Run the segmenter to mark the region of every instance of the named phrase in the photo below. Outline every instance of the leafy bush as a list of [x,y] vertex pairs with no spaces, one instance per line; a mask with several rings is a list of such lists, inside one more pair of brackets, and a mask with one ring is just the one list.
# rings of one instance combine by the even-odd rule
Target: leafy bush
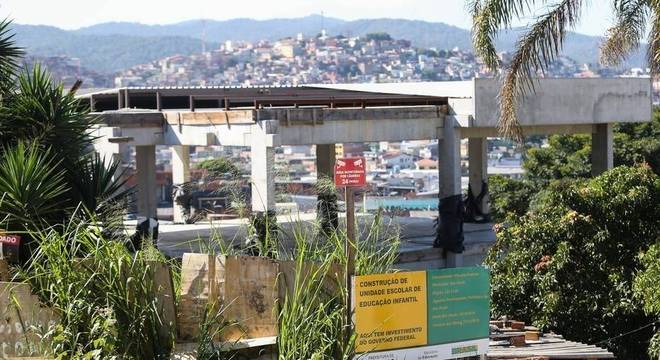
[[623,123],[617,124],[615,128],[614,149],[614,161],[616,165],[626,165],[631,166],[635,164],[646,163],[652,168],[655,173],[660,175],[660,110],[655,110],[652,121],[647,123]]
[[591,167],[590,162],[591,146],[591,138],[587,135],[554,135],[549,137],[549,146],[544,148],[535,148],[529,149],[524,162],[523,167],[526,171],[525,177],[530,180],[542,183],[547,183],[552,180],[566,178],[585,178],[590,176]]
[[488,185],[490,194],[490,211],[491,217],[494,221],[499,222],[504,221],[509,214],[518,217],[523,215],[528,211],[531,200],[539,190],[539,186],[528,180],[517,180],[499,175],[494,175],[489,177]]
[[[660,239],[657,239],[655,244],[651,246],[647,252],[641,258],[643,269],[635,279],[634,287],[635,293],[644,304],[644,308],[648,314],[656,319],[656,326],[660,324]],[[649,348],[649,355],[654,359],[660,359],[660,328],[656,327],[656,332],[652,339]]]
[[225,158],[221,157],[219,158],[207,159],[200,162],[197,166],[198,168],[207,170],[209,177],[214,178],[221,177],[227,175],[232,176],[236,176],[240,175],[240,171],[238,167],[233,163]]
[[[635,330],[642,324],[650,322],[652,318],[643,312],[642,304],[633,295],[633,278],[641,266],[638,254],[647,250],[660,236],[660,178],[647,167],[618,167],[594,179],[552,184],[536,207],[520,218],[510,217],[508,227],[497,226],[497,240],[486,261],[491,270],[493,316],[510,315],[535,324],[545,329],[554,330],[573,340],[595,343]],[[631,359],[643,358],[651,335],[650,330],[646,329],[631,336],[623,336],[606,343],[620,358]]]

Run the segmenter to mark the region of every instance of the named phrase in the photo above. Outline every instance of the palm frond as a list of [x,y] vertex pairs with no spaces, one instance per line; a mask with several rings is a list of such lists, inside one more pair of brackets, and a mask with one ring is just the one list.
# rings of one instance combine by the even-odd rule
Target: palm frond
[[517,103],[528,91],[534,89],[534,82],[533,77],[538,69],[543,73],[547,67],[559,54],[568,28],[574,27],[578,20],[582,6],[582,0],[563,0],[554,6],[545,14],[539,17],[527,33],[518,40],[515,53],[512,59],[510,66],[506,71],[504,82],[499,95],[500,107],[500,116],[498,124],[499,129],[503,136],[522,143],[523,139],[523,132],[517,117]]
[[0,91],[3,95],[10,91],[14,86],[13,82],[20,58],[22,57],[24,53],[23,49],[17,46],[14,38],[15,34],[10,31],[11,20],[5,19],[0,21]]
[[484,62],[489,69],[494,70],[498,68],[500,63],[495,46],[494,41],[498,33],[501,29],[510,27],[511,23],[514,18],[518,18],[528,13],[536,1],[532,0],[473,0],[467,5],[473,19],[472,36],[473,45],[477,54],[481,57]]
[[79,202],[89,211],[98,213],[102,213],[106,207],[110,207],[114,203],[121,202],[127,199],[133,190],[126,185],[127,178],[124,177],[124,171],[120,169],[120,161],[108,161],[95,153],[84,158],[79,162],[75,164],[75,169],[69,169],[68,173],[75,174],[71,181],[75,193]]
[[646,21],[649,14],[649,0],[620,0],[615,2],[614,8],[616,19],[616,24],[608,30],[605,42],[601,45],[600,52],[600,59],[603,64],[608,65],[617,65],[623,61],[628,54],[639,47],[641,39],[644,35],[646,30]]
[[651,73],[652,78],[660,73],[660,5],[655,0],[652,4],[651,27],[648,37],[647,60]]
[[98,121],[88,115],[88,110],[80,102],[73,93],[65,91],[61,84],[56,84],[42,67],[38,64],[30,71],[26,71],[18,76],[18,88],[11,98],[7,99],[0,123],[0,134],[4,134],[0,140],[4,143],[15,143],[20,140],[33,140],[39,143],[45,148],[51,148],[55,156],[70,163],[74,163],[88,153],[94,139],[91,132],[91,127]]
[[3,195],[3,200],[0,204],[0,213],[7,215],[9,227],[17,227],[21,230],[29,230],[26,226],[31,227],[44,224],[49,224],[51,219],[57,219],[57,215],[62,212],[62,204],[66,201],[63,197],[67,190],[63,172],[58,169],[58,162],[54,160],[49,150],[44,151],[36,144],[28,144],[20,142],[13,147],[1,149],[3,155],[0,161],[0,191]]

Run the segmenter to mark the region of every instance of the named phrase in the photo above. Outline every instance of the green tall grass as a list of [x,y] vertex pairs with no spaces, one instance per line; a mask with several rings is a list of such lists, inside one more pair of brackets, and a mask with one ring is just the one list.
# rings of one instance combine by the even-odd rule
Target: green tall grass
[[[280,307],[279,318],[278,355],[280,360],[307,359],[349,359],[353,357],[355,337],[347,316],[347,290],[343,275],[346,264],[345,244],[347,240],[345,232],[337,229],[328,234],[328,229],[317,223],[314,231],[310,231],[310,225],[297,222],[291,233],[296,244],[287,257],[296,261],[293,291],[288,293]],[[384,225],[382,216],[378,213],[358,237],[356,259],[356,274],[360,275],[392,271],[399,245],[399,236],[396,228]]]
[[30,284],[33,292],[47,305],[54,309],[60,317],[60,322],[49,330],[45,337],[50,346],[49,354],[59,359],[81,358],[110,359],[156,359],[169,357],[174,343],[174,331],[162,316],[164,305],[158,295],[162,289],[153,281],[154,263],[163,259],[141,250],[132,255],[122,243],[105,239],[102,230],[84,222],[72,223],[62,232],[48,230],[33,234],[39,245],[28,267],[20,271],[19,276]]

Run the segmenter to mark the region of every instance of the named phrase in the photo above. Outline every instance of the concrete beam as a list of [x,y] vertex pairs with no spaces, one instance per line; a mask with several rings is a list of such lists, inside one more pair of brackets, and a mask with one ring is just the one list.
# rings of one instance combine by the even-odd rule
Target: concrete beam
[[[567,79],[539,79],[535,84],[535,91],[527,95],[519,101],[518,118],[523,126],[544,125],[592,124],[622,122],[647,122],[651,120],[652,106],[651,78],[619,78],[605,79],[601,78],[583,79],[565,78]],[[475,89],[475,127],[496,127],[499,114],[498,96],[501,84],[498,79],[474,79]]]
[[438,127],[442,127],[443,119],[439,118],[429,118],[413,120],[391,119],[352,121],[348,120],[340,121],[328,121],[315,126],[294,126],[282,128],[280,132],[282,144],[293,145],[331,144],[340,143],[363,142],[417,140],[432,139]]
[[[583,124],[581,125],[549,125],[527,126],[523,126],[523,132],[525,136],[534,135],[572,134],[589,134],[593,132],[594,124]],[[497,137],[501,137],[501,135],[496,127],[462,127],[461,132],[462,138],[474,138]]]
[[[190,181],[190,150],[189,146],[175,145],[177,146],[172,146],[172,170],[173,186],[180,186]],[[173,211],[173,219],[174,223],[185,223],[184,207],[177,204],[174,198]]]
[[155,145],[147,146],[136,146],[136,154],[137,200],[138,216],[149,217],[155,218],[157,210],[156,195],[157,184],[156,181],[156,166]]
[[592,175],[595,176],[599,175],[608,170],[613,168],[613,135],[612,124],[600,124],[594,126],[594,132],[592,135]]

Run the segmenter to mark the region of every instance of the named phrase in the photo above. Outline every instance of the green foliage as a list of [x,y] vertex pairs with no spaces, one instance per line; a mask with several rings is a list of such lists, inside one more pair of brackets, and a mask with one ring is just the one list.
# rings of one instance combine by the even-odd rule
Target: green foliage
[[[11,231],[37,231],[46,227],[65,224],[70,216],[81,203],[87,213],[94,214],[97,220],[108,224],[122,215],[115,207],[111,212],[112,206],[125,199],[128,193],[122,189],[124,183],[115,179],[118,166],[115,162],[106,167],[101,160],[91,154],[93,138],[91,127],[97,123],[82,103],[75,98],[75,89],[66,92],[61,84],[55,84],[47,73],[37,64],[32,70],[17,74],[16,64],[22,53],[14,44],[13,35],[9,33],[7,22],[0,22],[0,87],[2,98],[0,106],[0,185],[1,196],[5,199],[0,209],[2,216],[7,218],[7,229]],[[27,236],[26,247],[22,253],[24,260],[29,256],[29,236]]]
[[656,174],[660,174],[660,110],[656,110],[653,114],[652,121],[647,123],[620,123],[615,126],[614,151],[614,158],[615,164],[631,166],[635,164],[646,163],[651,167]]
[[[491,196],[491,213],[495,221],[504,221],[507,215],[520,216],[524,214],[537,197],[543,196],[545,188],[553,181],[587,178],[591,176],[591,143],[589,135],[554,135],[549,138],[549,142],[547,147],[528,149],[523,165],[526,172],[522,180],[509,179],[499,176],[490,176],[489,181],[489,188]],[[644,163],[648,164],[655,173],[660,175],[660,110],[656,110],[650,123],[620,123],[614,129],[614,166],[634,166]]]
[[21,140],[37,142],[44,149],[50,148],[54,157],[66,164],[75,164],[83,155],[87,154],[92,143],[91,128],[97,121],[88,116],[88,112],[75,97],[74,93],[65,90],[61,84],[55,84],[50,77],[38,64],[33,70],[21,73],[18,79],[18,86],[7,100],[0,114],[0,132],[3,136],[0,140],[4,145],[11,145]]
[[554,179],[573,178],[585,178],[591,175],[590,157],[591,153],[591,137],[588,135],[554,135],[549,137],[549,147],[529,149],[523,167],[527,171],[525,175],[527,179],[537,182],[546,183]]
[[322,177],[317,180],[315,187],[317,194],[317,218],[320,223],[320,227],[323,234],[330,234],[338,228],[338,199],[337,190],[334,184],[334,181],[328,177]]
[[[347,322],[346,300],[347,292],[343,277],[347,259],[345,245],[348,240],[344,232],[338,230],[319,238],[320,227],[315,231],[306,224],[299,223],[294,227],[292,236],[295,242],[294,252],[290,254],[280,252],[280,258],[294,260],[296,271],[292,286],[293,292],[288,294],[280,308],[278,345],[279,359],[353,359],[354,351],[355,333],[351,332]],[[357,275],[391,272],[399,247],[398,230],[384,223],[379,213],[359,236],[355,261]],[[308,266],[311,262],[316,266]]]
[[199,327],[199,334],[196,339],[197,345],[197,349],[195,355],[195,359],[200,360],[229,360],[234,358],[234,354],[221,346],[217,345],[215,341],[226,329],[235,324],[226,320],[224,316],[224,312],[229,307],[225,306],[221,306],[211,303],[206,306],[202,315],[202,320]]
[[173,334],[163,328],[163,306],[158,297],[160,289],[153,280],[155,260],[139,251],[134,255],[130,254],[123,244],[105,239],[100,231],[84,223],[71,223],[63,233],[50,230],[36,234],[39,243],[39,247],[28,267],[20,274],[31,286],[32,291],[61,316],[61,320],[46,334],[51,354],[59,359],[105,359],[110,358],[133,359],[154,359],[168,356],[173,346]]
[[538,192],[538,187],[532,182],[528,180],[517,180],[499,175],[494,175],[489,177],[488,184],[489,191],[491,195],[490,202],[490,214],[492,219],[496,222],[501,222],[505,220],[508,215],[518,217],[523,215],[528,211],[531,200]]
[[[11,229],[15,231],[24,232],[40,227],[60,217],[62,212],[61,207],[65,201],[66,184],[63,171],[57,168],[57,163],[52,158],[48,151],[43,152],[35,145],[28,145],[20,142],[15,146],[3,151],[0,160],[0,213],[3,220],[3,227]],[[23,241],[24,251],[29,245],[29,241]]]
[[[497,226],[497,240],[486,261],[491,270],[493,316],[510,315],[535,324],[545,329],[554,330],[573,340],[594,343],[634,330],[652,320],[644,312],[641,304],[633,295],[633,280],[637,271],[642,268],[638,254],[648,249],[660,236],[660,178],[647,167],[618,167],[594,179],[578,181],[553,183],[548,191],[532,210],[522,217],[509,217],[507,227]],[[651,332],[647,330],[612,340],[606,344],[621,358],[630,359],[644,358]]]
[[366,41],[388,41],[392,40],[392,38],[388,33],[384,32],[375,32],[373,33],[367,33],[365,36]]
[[[658,238],[654,244],[649,249],[641,258],[643,268],[635,278],[634,287],[635,294],[643,303],[645,311],[652,317],[655,317],[660,324],[660,282],[658,281],[660,278],[660,238]],[[655,359],[660,358],[660,330],[656,330],[655,334],[651,341],[649,348],[649,356]]]
[[236,165],[227,159],[222,157],[217,158],[209,159],[200,162],[197,166],[198,168],[207,170],[209,176],[213,178],[217,177],[228,176],[240,176],[240,171]]
[[11,85],[15,74],[18,63],[23,54],[23,50],[17,46],[14,41],[14,34],[10,32],[10,28],[11,22],[6,19],[1,21],[0,22],[0,94],[4,95],[7,94],[12,87]]

